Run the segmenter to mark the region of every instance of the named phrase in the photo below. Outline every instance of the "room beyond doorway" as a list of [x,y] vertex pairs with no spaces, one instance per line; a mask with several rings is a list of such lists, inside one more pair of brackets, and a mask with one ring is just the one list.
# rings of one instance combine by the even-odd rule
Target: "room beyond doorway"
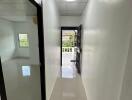
[[72,78],[76,77],[76,72],[79,72],[80,68],[81,67],[77,67],[77,56],[79,49],[77,46],[79,27],[62,27],[61,30],[61,57],[62,57],[61,61],[62,59],[61,64],[62,64],[61,71],[62,78]]

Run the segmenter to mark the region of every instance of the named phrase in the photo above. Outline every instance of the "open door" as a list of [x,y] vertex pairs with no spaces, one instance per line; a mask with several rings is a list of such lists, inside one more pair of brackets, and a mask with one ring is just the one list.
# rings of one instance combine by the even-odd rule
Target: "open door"
[[82,31],[82,26],[81,24],[78,28],[78,32],[76,36],[77,39],[76,44],[77,49],[76,52],[76,63],[77,71],[80,75],[81,73],[81,56],[82,52],[81,41],[81,37],[82,33],[81,35]]
[[[65,74],[65,69],[66,67],[70,67],[71,69],[71,65],[72,66],[74,70],[74,66],[75,64],[75,69],[77,72],[77,73],[81,74],[81,58],[82,52],[81,54],[82,50],[81,43],[82,31],[82,27],[81,25],[78,27],[62,27],[61,30],[61,60],[62,72],[63,74],[63,69]],[[72,32],[74,34],[73,37],[74,37],[72,42],[69,43],[70,40],[69,35],[70,37]],[[71,46],[67,46],[71,43],[71,44],[75,44]],[[69,73],[69,71],[67,71],[66,70],[66,74],[67,76],[67,72]],[[65,75],[62,74],[62,76],[66,76]]]
[[61,70],[62,78],[74,78],[76,75],[77,68],[76,67],[76,49],[75,51],[76,47],[76,38],[75,40],[76,35],[78,32],[78,27],[62,27],[61,30],[61,58],[62,56],[61,61],[62,59],[61,63],[62,62]]

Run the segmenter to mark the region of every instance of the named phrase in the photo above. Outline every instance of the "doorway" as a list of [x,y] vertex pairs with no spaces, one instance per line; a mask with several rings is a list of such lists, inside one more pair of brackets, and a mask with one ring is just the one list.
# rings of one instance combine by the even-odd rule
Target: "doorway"
[[78,27],[61,27],[61,74],[62,78],[72,78],[76,77],[76,73],[80,73],[79,74],[81,73],[80,64],[80,60],[81,44],[80,46],[81,42],[80,43],[81,39],[81,33],[80,35],[81,30],[80,26]]

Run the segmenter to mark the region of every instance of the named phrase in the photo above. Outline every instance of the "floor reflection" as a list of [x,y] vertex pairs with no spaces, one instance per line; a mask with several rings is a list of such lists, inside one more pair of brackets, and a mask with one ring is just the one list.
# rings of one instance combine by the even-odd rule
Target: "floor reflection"
[[12,59],[14,60],[9,60],[5,62],[2,63],[2,66],[4,78],[6,90],[7,98],[9,100],[41,100],[41,95],[40,78],[40,69],[39,65],[37,65],[25,63],[24,62],[25,59]]
[[77,77],[71,78],[60,78],[62,77],[58,78],[58,79],[53,90],[50,100],[87,100],[84,88],[82,83],[81,78],[77,73],[76,76]]
[[78,76],[76,69],[75,62],[73,62],[76,58],[76,53],[74,52],[63,52],[62,55],[62,65],[61,69],[62,71],[61,75],[63,75],[57,79],[55,86],[52,92],[52,94],[50,98],[50,100],[87,100],[84,88],[82,83],[82,79],[81,78],[79,74]]
[[75,66],[63,66],[62,69],[62,78],[74,78],[76,75],[76,70]]
[[71,61],[76,59],[75,54],[76,56],[75,52],[63,52],[62,55],[62,78],[74,78],[76,75],[76,69],[75,64],[76,63],[72,62]]

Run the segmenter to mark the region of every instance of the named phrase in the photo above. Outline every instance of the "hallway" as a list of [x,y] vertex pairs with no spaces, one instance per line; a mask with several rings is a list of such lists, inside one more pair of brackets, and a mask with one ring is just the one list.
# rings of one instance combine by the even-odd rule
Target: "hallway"
[[132,0],[1,0],[0,3],[0,100],[132,100],[132,10]]
[[[46,96],[47,100],[84,100],[87,95],[87,100],[132,100],[132,89],[125,85],[132,87],[132,85],[128,84],[131,79],[132,65],[131,62],[131,55],[128,59],[128,55],[131,54],[131,50],[130,45],[132,45],[131,39],[132,33],[131,35],[132,29],[131,31],[132,22],[131,24],[132,17],[131,8],[132,0],[50,0],[43,2],[44,25],[45,43],[45,53],[46,85]],[[70,79],[60,79],[62,78],[57,79],[60,68],[60,42],[55,40],[60,40],[60,27],[73,27],[80,26],[82,23],[82,47],[80,51],[82,51],[82,64],[80,67],[82,68],[81,73],[81,77],[77,76],[76,78]],[[130,70],[129,75],[125,71],[126,69]],[[85,88],[85,93],[83,88],[83,87]],[[83,97],[85,98],[80,98]]]
[[50,100],[87,100],[84,88],[83,86],[81,77],[77,74],[76,77],[72,78],[73,79],[69,78],[63,78],[59,77],[57,80],[51,96]]

